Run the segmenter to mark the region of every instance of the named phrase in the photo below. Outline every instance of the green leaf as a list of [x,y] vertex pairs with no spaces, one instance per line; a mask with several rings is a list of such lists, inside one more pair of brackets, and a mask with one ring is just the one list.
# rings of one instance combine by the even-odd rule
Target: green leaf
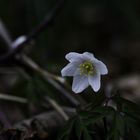
[[[127,140],[130,136],[130,139],[135,139],[139,140],[140,136],[140,126],[139,128],[140,124],[140,106],[139,106],[135,103],[133,103],[133,102],[123,98],[119,96],[116,96],[112,98],[115,102],[117,106],[117,111],[121,113],[119,114],[123,114],[116,117],[117,121],[116,119],[116,124],[117,125],[113,124],[117,130],[113,131],[112,130],[112,134],[118,131],[118,135],[121,134],[119,135],[124,135],[126,138]],[[126,129],[125,130],[124,132],[124,125]]]
[[99,121],[104,118],[104,115],[98,114],[96,114],[96,115],[89,118],[83,119],[84,122],[86,126],[90,125],[91,124],[97,123]]
[[140,136],[140,122],[136,120],[130,116],[125,116],[125,121],[127,130],[126,130],[128,134],[134,135],[132,136],[134,137],[138,140],[139,140]]
[[87,111],[83,112],[85,111],[79,113],[79,114],[83,119],[84,123],[88,126],[89,124],[93,124],[101,120],[105,117],[111,115],[115,113],[115,111],[112,107],[102,106],[101,107],[97,107],[95,108],[91,111]]
[[91,136],[90,136],[88,131],[86,130],[88,129],[84,129],[83,138],[85,140],[92,140]]
[[92,140],[89,132],[81,117],[78,116],[75,122],[75,131],[76,135],[78,138],[78,140],[84,139],[85,140]]
[[122,115],[116,112],[114,115],[112,124],[110,128],[109,134],[107,136],[107,140],[120,140],[120,135],[121,137],[124,133],[124,127],[125,129],[124,125],[125,127],[124,120],[123,116],[120,116]]
[[75,117],[71,119],[65,124],[65,125],[62,129],[58,137],[58,140],[62,140],[63,139],[68,140],[69,136],[69,135],[71,132],[75,121]]
[[139,120],[140,122],[140,106],[137,105],[137,104],[130,101],[121,97],[116,96],[112,99],[117,103],[117,105],[121,106],[119,107],[119,111],[124,113],[134,118],[135,119]]
[[93,111],[94,112],[102,114],[105,116],[111,114],[115,112],[115,111],[112,107],[106,106],[98,106],[100,107],[96,107]]
[[78,138],[78,140],[80,140],[82,133],[83,129],[84,125],[83,127],[83,122],[82,122],[80,117],[77,117],[76,121],[75,122],[75,131]]
[[60,135],[58,140],[65,140],[63,139],[68,140],[73,139],[82,140],[80,139],[85,140],[92,140],[92,139],[88,130],[88,129],[84,123],[81,117],[77,115],[78,116],[75,116],[72,120],[68,121],[66,125],[64,127],[61,132],[61,135]]

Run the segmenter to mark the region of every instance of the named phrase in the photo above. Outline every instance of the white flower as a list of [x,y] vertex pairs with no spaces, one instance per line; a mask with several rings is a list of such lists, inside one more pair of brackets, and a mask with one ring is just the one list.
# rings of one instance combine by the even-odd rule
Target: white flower
[[61,72],[62,76],[73,76],[73,80],[72,89],[75,93],[79,93],[81,92],[90,85],[95,92],[97,92],[100,88],[100,79],[101,75],[104,75],[108,73],[108,70],[105,64],[102,62],[96,59],[92,53],[86,52],[82,54],[77,53],[73,52],[71,52],[67,54],[65,58],[70,62],[70,63],[63,68]]

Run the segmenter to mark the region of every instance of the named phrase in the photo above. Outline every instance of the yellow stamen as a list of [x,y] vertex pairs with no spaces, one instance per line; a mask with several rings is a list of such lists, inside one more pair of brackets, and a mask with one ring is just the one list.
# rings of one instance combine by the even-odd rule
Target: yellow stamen
[[80,74],[83,75],[93,75],[94,73],[94,68],[93,64],[89,61],[87,61],[83,62],[83,63],[79,65],[80,69]]

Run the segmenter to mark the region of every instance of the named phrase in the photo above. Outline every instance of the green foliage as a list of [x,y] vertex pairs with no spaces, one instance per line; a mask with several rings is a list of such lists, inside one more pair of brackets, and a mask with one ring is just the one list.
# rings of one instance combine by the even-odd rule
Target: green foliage
[[59,140],[68,140],[73,139],[82,140],[80,139],[87,140],[92,140],[90,135],[88,131],[88,129],[80,116],[76,116],[74,117],[67,123],[66,124],[63,128],[61,133],[58,139]]
[[124,120],[122,116],[120,116],[122,115],[116,112],[113,117],[113,119],[110,130],[107,137],[107,140],[120,140],[120,135],[121,137],[124,133]]
[[[92,139],[91,134],[89,129],[91,125],[93,125],[100,122],[103,118],[108,116],[109,115],[114,114],[114,109],[110,107],[98,107],[93,110],[91,111],[82,111],[80,112],[67,123],[66,124],[62,130],[60,137],[59,135],[59,140],[64,140],[62,139],[68,140],[72,137],[73,139],[82,140],[80,139],[85,140],[90,140]],[[95,134],[95,133],[92,129],[92,133]]]
[[86,111],[88,112],[84,111],[80,112],[79,115],[82,116],[84,121],[87,126],[91,124],[93,124],[99,121],[105,117],[114,113],[114,109],[110,107],[106,107],[102,106],[104,107],[96,107],[94,110],[90,111]]
[[140,107],[136,104],[130,101],[118,96],[115,96],[113,99],[117,104],[119,111],[121,111],[129,116],[130,116],[135,119],[140,120]]
[[121,114],[123,115],[119,115],[118,119],[120,119],[116,122],[117,126],[119,123],[119,125],[124,127],[125,125],[125,132],[120,129],[119,128],[120,132],[124,132],[124,137],[130,136],[131,137],[134,139],[139,140],[140,136],[140,107],[136,104],[119,96],[115,96],[113,99],[116,103],[118,107],[120,114]]
[[[140,134],[140,107],[136,104],[119,96],[115,96],[111,99],[115,102],[116,106],[112,105],[114,107],[104,106],[98,106],[93,108],[88,106],[88,111],[87,108],[86,108],[81,111],[78,110],[77,115],[73,117],[74,118],[69,121],[68,121],[62,130],[60,137],[59,135],[59,140],[67,140],[71,139],[84,140],[96,138],[97,134],[98,135],[104,135],[104,138],[99,136],[99,139],[114,140],[120,140],[120,138],[126,139],[130,139],[139,140]],[[107,132],[103,133],[101,130],[104,129],[104,125],[107,125]],[[97,128],[101,129],[100,132],[99,133]],[[105,123],[103,120],[105,120],[106,124]],[[116,109],[113,108],[115,107]]]

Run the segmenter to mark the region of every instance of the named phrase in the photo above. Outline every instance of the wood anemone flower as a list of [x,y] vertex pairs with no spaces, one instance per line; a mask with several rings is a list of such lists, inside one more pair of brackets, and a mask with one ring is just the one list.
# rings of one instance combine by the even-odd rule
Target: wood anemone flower
[[70,63],[65,66],[62,70],[61,72],[62,76],[73,76],[73,81],[72,88],[73,92],[78,93],[82,92],[82,91],[90,85],[95,92],[96,92],[100,89],[101,83],[101,75],[104,75],[108,73],[108,70],[105,64],[101,61],[95,58],[93,54],[88,52],[85,52],[81,54],[75,52],[71,52],[67,54],[65,58],[70,62]]

